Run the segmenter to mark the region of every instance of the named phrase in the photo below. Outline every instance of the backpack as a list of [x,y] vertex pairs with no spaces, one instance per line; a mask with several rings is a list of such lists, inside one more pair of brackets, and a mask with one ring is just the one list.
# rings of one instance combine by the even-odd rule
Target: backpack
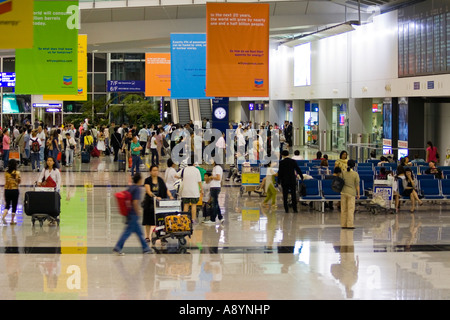
[[338,193],[340,193],[342,190],[344,186],[345,182],[343,179],[337,176],[334,176],[332,180],[331,187],[332,190]]
[[32,143],[31,148],[32,152],[37,153],[41,152],[40,151],[40,145],[38,139],[40,138],[38,138],[35,140],[31,139]]
[[123,216],[128,216],[128,215],[132,208],[132,194],[127,190],[126,190],[115,193],[115,195],[119,208],[119,213]]

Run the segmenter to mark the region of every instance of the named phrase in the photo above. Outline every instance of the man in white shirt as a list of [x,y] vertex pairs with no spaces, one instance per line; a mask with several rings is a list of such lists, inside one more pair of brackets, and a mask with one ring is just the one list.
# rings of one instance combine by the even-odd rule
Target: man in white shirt
[[300,155],[300,151],[299,150],[295,150],[294,152],[294,156],[291,158],[294,160],[304,160],[303,156]]
[[182,183],[181,198],[183,205],[183,211],[186,212],[189,210],[189,206],[191,206],[191,211],[193,224],[196,220],[196,209],[201,195],[203,195],[202,182],[200,172],[197,168],[193,166],[193,159],[191,159],[191,163],[181,171],[181,173],[177,174],[176,178],[182,178]]
[[145,123],[142,128],[139,132],[138,134],[139,136],[139,142],[142,147],[141,152],[141,156],[145,156],[146,145],[147,143],[148,137],[148,133],[147,126]]
[[218,150],[218,154],[216,154],[215,159],[219,160],[218,161],[218,163],[224,164],[225,162],[225,155],[226,143],[224,138],[225,134],[223,131],[222,134],[217,141],[215,145]]
[[210,188],[211,204],[211,217],[209,221],[204,221],[205,224],[210,225],[215,225],[216,217],[218,217],[220,222],[223,223],[224,219],[219,206],[218,199],[221,189],[221,185],[223,173],[222,167],[214,162],[213,164],[213,168],[211,176]]
[[41,146],[42,146],[40,150],[40,161],[43,162],[44,160],[44,151],[45,147],[46,137],[45,133],[42,127],[40,126],[39,125],[38,130],[37,137],[39,138],[41,142]]

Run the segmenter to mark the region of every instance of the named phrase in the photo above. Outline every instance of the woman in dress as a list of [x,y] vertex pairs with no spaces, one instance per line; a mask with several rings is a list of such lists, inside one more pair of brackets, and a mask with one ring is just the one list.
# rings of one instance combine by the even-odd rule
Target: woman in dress
[[169,190],[168,190],[164,181],[159,175],[159,167],[153,164],[150,168],[150,176],[144,180],[145,194],[144,201],[143,208],[144,206],[143,222],[145,234],[145,240],[150,243],[150,238],[153,230],[152,226],[154,227],[156,224],[155,217],[155,213],[154,200],[160,200],[163,198],[168,198],[173,199],[172,195]]
[[439,160],[439,156],[437,148],[434,146],[433,145],[431,141],[428,141],[427,143],[426,156],[426,162],[428,163],[431,161],[433,161],[437,163]]
[[424,203],[419,199],[417,191],[415,182],[412,171],[410,168],[405,168],[404,171],[405,177],[402,181],[403,185],[403,193],[402,195],[407,197],[409,196],[411,200],[411,207],[410,211],[412,214],[415,210],[415,206],[416,200],[420,206]]
[[343,172],[347,171],[347,167],[348,159],[347,160],[348,155],[346,151],[341,151],[339,158],[335,163],[335,167],[340,167],[342,171]]
[[105,140],[104,129],[102,128],[99,132],[97,136],[97,148],[99,151],[101,155],[106,149]]

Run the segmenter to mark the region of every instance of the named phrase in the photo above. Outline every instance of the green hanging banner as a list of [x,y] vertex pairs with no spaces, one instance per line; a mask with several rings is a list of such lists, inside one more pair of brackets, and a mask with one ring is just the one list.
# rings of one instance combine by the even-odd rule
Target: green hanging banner
[[53,95],[60,94],[77,94],[78,88],[77,80],[78,78],[78,46],[79,10],[78,1],[35,1],[34,6],[34,44],[32,49],[16,49],[16,94],[34,94],[38,95],[49,94]]

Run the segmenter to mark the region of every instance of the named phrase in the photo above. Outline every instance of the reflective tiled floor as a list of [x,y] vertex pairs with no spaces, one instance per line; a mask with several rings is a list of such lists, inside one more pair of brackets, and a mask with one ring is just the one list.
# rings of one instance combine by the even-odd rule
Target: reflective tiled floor
[[[405,205],[399,214],[372,214],[359,208],[355,218],[356,230],[342,230],[339,225],[339,213],[337,209],[323,213],[302,205],[299,214],[284,213],[280,193],[277,210],[261,208],[262,199],[256,194],[240,196],[238,183],[225,182],[220,195],[220,203],[225,219],[224,225],[208,226],[198,224],[184,249],[171,239],[164,248],[157,242],[154,255],[143,255],[137,238],[133,235],[125,244],[125,256],[114,256],[111,251],[124,226],[113,196],[116,191],[124,189],[130,181],[129,173],[116,172],[109,158],[93,159],[91,164],[62,169],[63,186],[61,223],[59,227],[31,225],[31,218],[22,214],[21,205],[16,225],[0,225],[0,299],[172,299],[176,300],[233,299],[283,300],[296,299],[450,299],[450,204],[426,204],[413,214],[409,213],[409,205]],[[24,193],[32,187],[37,175],[24,169],[20,201],[22,205]],[[5,180],[0,173],[0,185]]]

